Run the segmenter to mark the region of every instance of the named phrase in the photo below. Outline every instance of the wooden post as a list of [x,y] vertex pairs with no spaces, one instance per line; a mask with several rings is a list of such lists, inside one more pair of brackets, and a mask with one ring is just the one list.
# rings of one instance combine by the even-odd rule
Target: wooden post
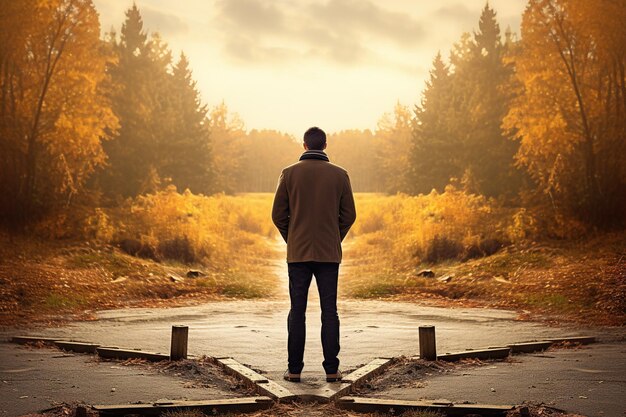
[[88,417],[87,410],[85,406],[80,405],[76,407],[75,413],[75,417]]
[[188,326],[174,325],[172,328],[171,341],[170,360],[174,360],[173,361],[187,358],[188,334]]
[[434,326],[419,326],[419,342],[420,358],[427,360],[432,361],[437,359],[436,349],[435,328]]

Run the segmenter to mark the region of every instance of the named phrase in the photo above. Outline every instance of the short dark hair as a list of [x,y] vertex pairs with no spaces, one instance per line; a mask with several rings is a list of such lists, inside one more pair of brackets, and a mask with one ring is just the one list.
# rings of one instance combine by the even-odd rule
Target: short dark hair
[[311,127],[305,132],[304,137],[304,141],[307,146],[309,150],[323,150],[324,146],[326,143],[326,136],[325,132],[321,129],[317,127]]

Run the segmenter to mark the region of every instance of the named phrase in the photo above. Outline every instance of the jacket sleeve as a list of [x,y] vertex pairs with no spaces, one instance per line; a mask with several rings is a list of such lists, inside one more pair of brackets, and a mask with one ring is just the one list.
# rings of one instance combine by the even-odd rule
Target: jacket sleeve
[[356,211],[354,199],[348,174],[346,172],[346,177],[343,190],[340,201],[339,216],[339,223],[340,235],[342,242],[356,219]]
[[287,242],[289,221],[290,220],[289,203],[288,193],[286,188],[284,170],[279,177],[278,184],[274,199],[272,211],[272,218],[273,222],[286,242]]

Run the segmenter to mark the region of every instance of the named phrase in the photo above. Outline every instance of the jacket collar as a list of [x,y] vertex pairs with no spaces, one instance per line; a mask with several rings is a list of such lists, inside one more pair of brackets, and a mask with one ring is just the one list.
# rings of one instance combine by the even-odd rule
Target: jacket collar
[[321,150],[308,150],[303,153],[299,159],[300,161],[310,159],[314,159],[326,161],[328,162],[329,160],[328,155],[327,157],[326,153]]

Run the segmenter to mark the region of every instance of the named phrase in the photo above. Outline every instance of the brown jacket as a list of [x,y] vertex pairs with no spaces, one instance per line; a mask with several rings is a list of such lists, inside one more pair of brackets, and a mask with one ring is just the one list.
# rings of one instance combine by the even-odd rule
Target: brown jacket
[[[351,187],[347,171],[340,167],[329,162],[322,151],[306,151],[299,162],[285,168],[280,175],[273,205],[272,218],[274,223],[287,243],[287,263],[312,261],[340,263],[342,257],[341,242],[345,237],[356,218],[356,211]],[[304,159],[308,154],[313,159]]]

